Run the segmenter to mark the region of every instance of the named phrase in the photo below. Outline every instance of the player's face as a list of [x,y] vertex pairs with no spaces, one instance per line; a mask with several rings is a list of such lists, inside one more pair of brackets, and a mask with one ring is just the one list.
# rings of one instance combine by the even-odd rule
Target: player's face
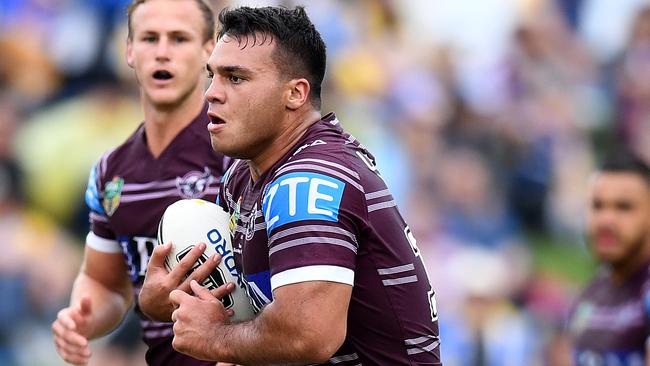
[[146,2],[138,6],[132,15],[132,38],[127,41],[127,62],[135,71],[145,101],[158,108],[172,108],[182,103],[191,95],[200,95],[204,89],[205,64],[214,45],[212,40],[205,42],[203,38],[205,23],[197,3],[193,0],[157,0]]
[[229,156],[246,159],[253,159],[266,150],[279,134],[285,110],[288,89],[273,61],[272,55],[276,42],[262,41],[263,36],[257,36],[257,43],[251,38],[238,40],[227,35],[219,40],[208,61],[208,67],[212,80],[205,95],[209,105],[208,114],[211,120],[208,128],[210,132],[212,145],[215,150]]
[[650,191],[645,181],[638,175],[633,173],[603,172],[594,177],[591,189],[591,202],[589,210],[587,227],[591,247],[594,254],[600,261],[609,263],[615,266],[623,264],[635,256],[640,255],[643,248],[647,243],[650,225]]

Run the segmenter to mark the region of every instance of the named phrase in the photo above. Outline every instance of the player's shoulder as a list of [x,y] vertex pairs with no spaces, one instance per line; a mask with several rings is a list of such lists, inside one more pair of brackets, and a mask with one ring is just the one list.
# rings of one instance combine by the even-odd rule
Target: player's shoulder
[[144,125],[141,123],[138,127],[128,138],[118,145],[105,151],[95,162],[93,169],[95,169],[97,174],[103,175],[121,161],[132,159],[134,154],[138,150],[134,148],[143,141]]
[[374,164],[374,157],[350,135],[342,134],[335,136],[330,136],[326,133],[313,136],[312,138],[303,140],[298,148],[280,164],[274,168],[270,178],[271,181],[295,177],[325,179],[334,183],[339,182],[361,192],[371,191],[385,185]]
[[274,169],[271,176],[271,180],[302,177],[302,179],[311,178],[325,179],[329,181],[339,181],[363,191],[362,182],[363,178],[363,174],[358,163],[358,157],[355,156],[352,151],[342,146],[335,146],[324,141],[317,139],[306,145],[301,145],[305,148],[299,150]]

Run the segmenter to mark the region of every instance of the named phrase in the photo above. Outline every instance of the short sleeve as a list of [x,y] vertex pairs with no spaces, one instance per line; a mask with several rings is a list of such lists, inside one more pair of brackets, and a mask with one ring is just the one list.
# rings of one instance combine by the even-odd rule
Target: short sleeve
[[277,170],[271,183],[266,185],[263,197],[262,208],[266,223],[269,240],[269,261],[271,269],[271,289],[290,284],[307,281],[327,281],[353,285],[356,260],[358,249],[358,229],[362,214],[363,189],[360,184],[358,174],[337,162],[321,159],[299,159],[287,164]]
[[109,253],[118,253],[122,251],[121,247],[114,234],[110,226],[110,221],[106,213],[102,204],[101,175],[99,163],[96,163],[91,169],[85,194],[85,200],[89,210],[90,231],[86,238],[86,245],[98,251]]

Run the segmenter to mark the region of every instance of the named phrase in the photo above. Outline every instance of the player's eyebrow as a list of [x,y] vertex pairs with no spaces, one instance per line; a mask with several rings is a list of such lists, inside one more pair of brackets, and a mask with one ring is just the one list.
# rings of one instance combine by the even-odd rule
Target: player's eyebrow
[[184,30],[173,30],[165,32],[162,32],[154,30],[144,30],[140,32],[139,33],[140,36],[159,36],[163,34],[166,34],[172,37],[176,37],[180,36],[188,38],[192,38],[192,33]]
[[[217,66],[216,68],[216,72],[221,75],[229,75],[233,74],[248,75],[252,73],[252,71],[248,68],[241,66],[234,65],[230,66]],[[208,70],[211,71],[211,69],[208,64]]]

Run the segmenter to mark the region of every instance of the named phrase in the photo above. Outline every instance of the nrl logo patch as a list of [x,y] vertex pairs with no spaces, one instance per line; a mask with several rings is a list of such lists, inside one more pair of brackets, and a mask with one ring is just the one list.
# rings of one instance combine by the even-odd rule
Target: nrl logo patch
[[112,216],[118,207],[120,203],[120,199],[122,190],[124,183],[123,178],[115,176],[111,181],[106,183],[105,188],[103,194],[103,200],[102,204],[105,211],[108,216]]
[[236,228],[240,213],[242,198],[244,197],[240,196],[236,205],[234,208],[233,214],[230,217],[229,228],[231,236],[234,236]]
[[206,166],[203,172],[196,171],[192,171],[181,177],[176,177],[176,185],[182,198],[200,198],[204,196],[207,189],[215,178],[211,174],[211,172]]

